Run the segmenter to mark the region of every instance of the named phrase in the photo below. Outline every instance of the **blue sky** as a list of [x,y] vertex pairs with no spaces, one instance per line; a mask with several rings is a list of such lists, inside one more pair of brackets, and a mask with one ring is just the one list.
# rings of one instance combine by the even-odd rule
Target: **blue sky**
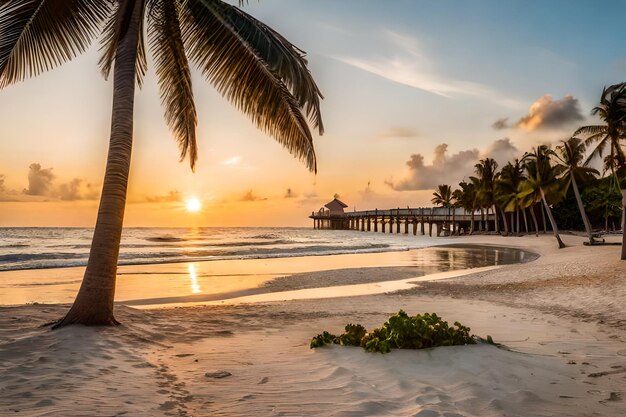
[[[219,96],[199,74],[193,74],[199,119],[198,133],[200,150],[197,173],[192,175],[186,163],[178,163],[178,151],[164,123],[154,76],[150,71],[136,104],[136,135],[130,191],[131,203],[139,205],[174,193],[201,197],[209,209],[201,224],[233,224],[226,212],[251,219],[249,224],[264,224],[262,219],[249,215],[263,210],[280,212],[288,224],[306,224],[303,213],[316,209],[336,193],[358,208],[428,204],[433,183],[461,181],[477,158],[499,154],[503,161],[540,143],[553,143],[568,136],[580,124],[594,122],[588,114],[599,98],[603,86],[626,80],[625,26],[626,2],[558,1],[529,1],[289,0],[251,0],[243,9],[271,26],[308,53],[311,70],[326,97],[322,105],[327,134],[316,139],[319,164],[319,175],[314,176]],[[0,175],[4,175],[5,200],[25,200],[20,190],[28,188],[29,164],[36,163],[55,172],[55,188],[76,179],[97,188],[102,176],[110,116],[111,83],[101,80],[96,64],[99,54],[95,45],[89,53],[36,79],[0,91],[0,138]],[[58,195],[50,194],[23,204],[58,203]],[[79,195],[86,214],[96,203],[88,199],[87,192]],[[491,124],[500,118],[505,129],[494,129]],[[10,210],[0,202],[0,218]],[[91,215],[85,214],[79,221],[89,225]],[[289,187],[297,198],[283,198]],[[170,215],[166,206],[158,208],[164,217]],[[427,174],[433,181],[422,181]],[[158,216],[149,220],[158,223]]]

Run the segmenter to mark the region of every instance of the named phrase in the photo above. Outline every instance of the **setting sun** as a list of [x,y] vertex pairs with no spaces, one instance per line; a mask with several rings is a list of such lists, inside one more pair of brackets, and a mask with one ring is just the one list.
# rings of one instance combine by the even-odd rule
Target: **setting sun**
[[190,198],[186,200],[185,205],[186,210],[193,213],[201,211],[202,205],[199,199],[195,198]]

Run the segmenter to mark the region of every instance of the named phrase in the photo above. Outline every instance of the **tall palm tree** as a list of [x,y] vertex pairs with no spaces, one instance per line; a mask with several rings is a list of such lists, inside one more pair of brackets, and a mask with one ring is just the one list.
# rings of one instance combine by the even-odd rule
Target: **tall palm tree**
[[[617,191],[619,188],[619,180],[615,172],[615,162],[621,162],[623,167],[626,156],[622,147],[621,141],[626,138],[626,83],[623,82],[604,88],[601,96],[599,105],[592,109],[592,114],[599,116],[603,123],[602,125],[585,126],[578,129],[573,136],[578,136],[582,135],[587,136],[586,143],[588,145],[594,142],[598,143],[591,156],[601,155],[608,145],[611,151],[607,157],[615,180],[614,184]],[[626,260],[626,233],[623,233],[622,243],[621,260]],[[622,218],[626,212],[626,198],[623,197]]]
[[[599,105],[593,108],[591,113],[598,116],[604,124],[584,126],[575,131],[573,135],[574,137],[586,136],[585,144],[588,146],[593,143],[597,143],[590,156],[590,157],[602,156],[607,147],[609,148],[609,161],[624,161],[626,157],[622,148],[621,141],[626,138],[626,83],[620,83],[604,88],[601,96]],[[611,165],[613,171],[615,166]]]
[[495,190],[495,183],[499,175],[497,170],[498,166],[497,162],[491,158],[486,158],[479,161],[479,163],[475,165],[475,172],[477,176],[479,186],[478,191],[479,200],[483,202],[483,206],[486,210],[487,219],[486,226],[486,231],[488,231],[488,220],[489,210],[493,209],[495,216],[495,222],[496,232],[499,232],[499,222],[496,211]]
[[519,231],[519,226],[516,230],[513,218],[515,213],[518,217],[521,204],[521,198],[519,192],[519,185],[525,178],[523,174],[523,169],[520,161],[517,158],[514,163],[509,162],[503,167],[495,184],[495,199],[499,204],[503,212],[507,212],[511,213],[511,228],[514,233]]
[[[97,220],[87,266],[80,290],[70,311],[58,324],[116,324],[113,308],[117,264],[125,205],[132,144],[135,85],[140,84],[147,67],[146,46],[152,50],[166,120],[179,144],[182,159],[188,155],[192,170],[197,159],[195,128],[197,118],[193,96],[189,61],[193,63],[214,87],[250,118],[258,127],[272,135],[295,156],[304,161],[310,170],[316,171],[316,161],[311,133],[306,120],[307,115],[322,134],[323,130],[319,107],[321,95],[307,67],[303,52],[273,30],[238,8],[217,0],[5,0],[0,3],[0,88],[36,75],[70,60],[87,49],[95,38],[102,34],[101,70],[106,78],[113,70],[113,102],[109,152]],[[144,27],[148,35],[148,46],[144,40]]]
[[[450,210],[453,206],[454,198],[452,188],[448,185],[444,184],[442,185],[438,185],[437,189],[433,193],[434,197],[430,200],[434,204],[441,207],[448,208],[448,217],[450,217]],[[452,228],[448,227],[450,235],[452,232]]]
[[536,201],[542,202],[550,220],[554,235],[558,242],[559,248],[564,248],[565,246],[560,237],[546,194],[549,193],[553,196],[559,196],[563,195],[561,183],[557,180],[564,170],[561,166],[551,164],[550,157],[555,154],[548,146],[542,145],[535,149],[530,153],[525,154],[522,160],[525,164],[526,174],[526,179],[520,185],[520,196],[530,198]]
[[566,184],[565,188],[567,189],[571,186],[574,192],[580,213],[590,242],[593,242],[593,235],[590,223],[583,204],[578,186],[578,180],[582,183],[586,182],[595,175],[599,175],[599,172],[595,169],[587,166],[589,162],[584,160],[585,156],[586,147],[583,141],[575,136],[563,141],[556,149],[558,151],[555,155],[563,170],[563,178]]
[[457,202],[459,206],[463,208],[465,211],[470,213],[470,226],[469,235],[473,234],[475,223],[475,212],[477,208],[476,188],[473,182],[467,182],[463,181],[459,183],[460,189],[454,190],[453,196]]

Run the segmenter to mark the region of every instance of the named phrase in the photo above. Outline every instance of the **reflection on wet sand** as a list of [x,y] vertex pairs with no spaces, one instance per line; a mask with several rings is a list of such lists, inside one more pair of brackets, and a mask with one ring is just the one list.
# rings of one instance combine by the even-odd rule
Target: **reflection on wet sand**
[[189,265],[188,263],[188,268],[189,276],[191,284],[191,292],[194,294],[201,293],[202,291],[198,282],[196,271],[196,267],[195,263],[190,263]]
[[[354,254],[262,259],[228,260],[184,263],[121,266],[118,270],[116,301],[130,305],[156,305],[172,303],[203,302],[230,299],[243,296],[271,292],[264,284],[276,278],[311,272],[330,271],[353,268],[369,268],[402,267],[411,269],[410,275],[414,277],[449,271],[530,261],[536,258],[534,254],[520,250],[491,246],[457,245],[424,248],[407,251],[361,254]],[[0,272],[0,304],[9,305],[32,303],[69,303],[73,301],[84,271],[84,267]]]

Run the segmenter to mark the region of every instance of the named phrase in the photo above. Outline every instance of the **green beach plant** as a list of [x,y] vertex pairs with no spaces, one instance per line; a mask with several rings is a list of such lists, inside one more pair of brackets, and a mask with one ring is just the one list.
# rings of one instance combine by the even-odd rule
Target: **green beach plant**
[[480,341],[493,342],[489,335],[486,340],[470,335],[470,328],[462,325],[458,321],[452,326],[434,313],[427,313],[410,316],[401,309],[397,314],[392,315],[382,326],[367,333],[364,327],[358,324],[348,324],[345,328],[345,332],[339,336],[334,335],[326,331],[316,336],[311,340],[310,347],[315,348],[321,347],[327,344],[337,344],[347,346],[360,346],[369,352],[387,353],[392,349],[422,349],[443,346],[474,344]]
[[[322,135],[323,129],[319,103],[322,96],[308,68],[305,53],[272,29],[236,7],[219,0],[9,0],[0,2],[0,89],[61,65],[87,50],[96,38],[101,37],[101,69],[105,78],[113,72],[113,94],[110,143],[99,209],[88,261],[81,287],[70,311],[56,326],[72,324],[103,325],[117,324],[113,311],[117,266],[126,200],[132,148],[135,87],[141,84],[147,68],[146,50],[151,49],[167,123],[179,145],[181,159],[188,156],[192,171],[198,156],[196,140],[197,116],[192,87],[191,64],[195,67],[218,91],[251,119],[255,125],[272,136],[312,171],[316,171],[316,158],[307,117]],[[149,42],[144,41],[144,28]]]

